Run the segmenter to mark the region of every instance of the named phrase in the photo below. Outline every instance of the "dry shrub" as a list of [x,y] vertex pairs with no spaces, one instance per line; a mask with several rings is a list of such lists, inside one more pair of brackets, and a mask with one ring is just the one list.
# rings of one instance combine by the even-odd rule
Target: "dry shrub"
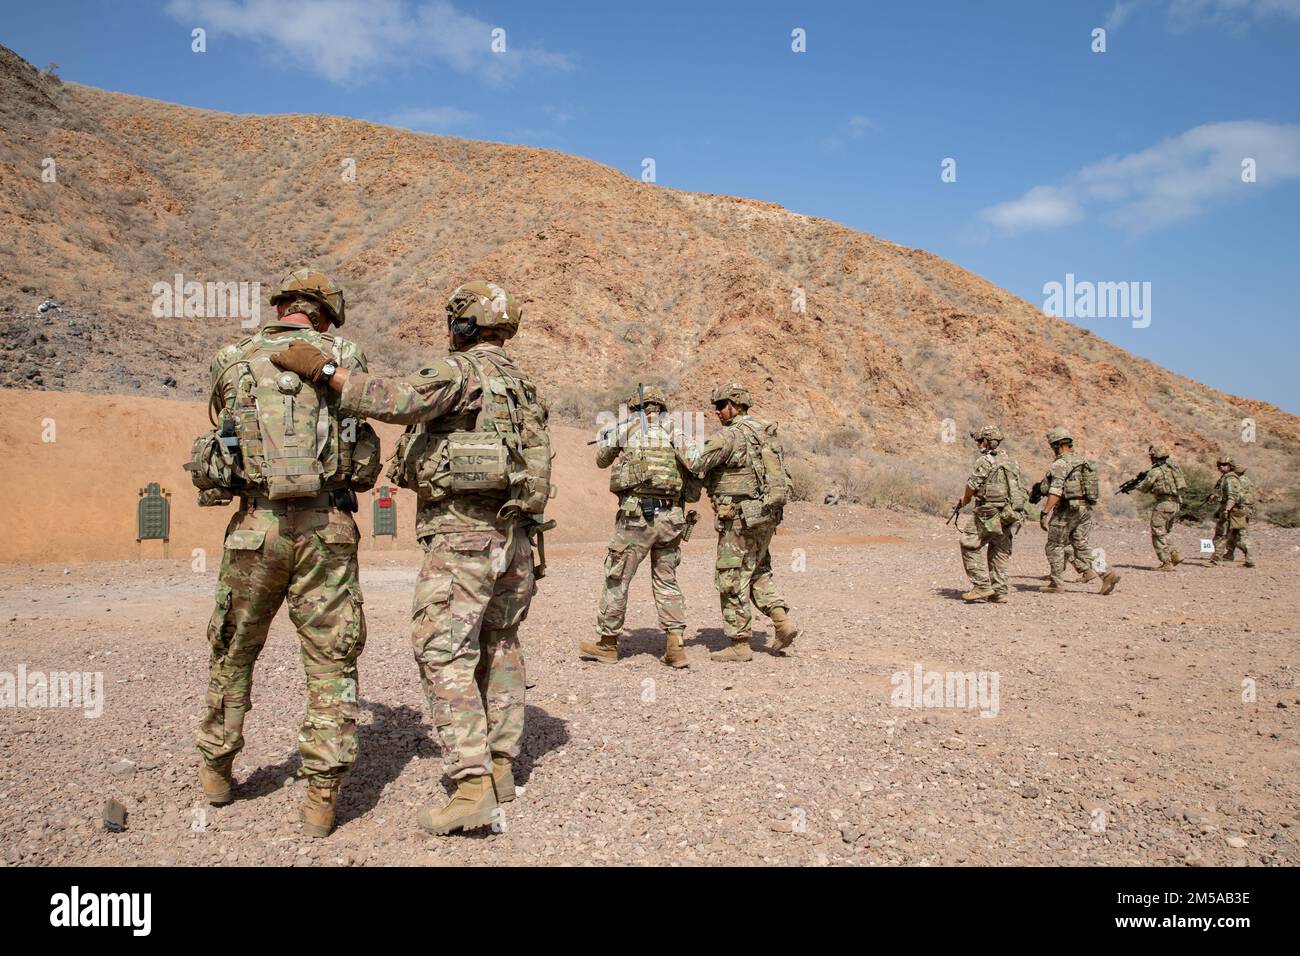
[[815,501],[820,499],[822,495],[822,482],[812,464],[800,459],[787,460],[787,469],[790,479],[790,497],[792,501]]

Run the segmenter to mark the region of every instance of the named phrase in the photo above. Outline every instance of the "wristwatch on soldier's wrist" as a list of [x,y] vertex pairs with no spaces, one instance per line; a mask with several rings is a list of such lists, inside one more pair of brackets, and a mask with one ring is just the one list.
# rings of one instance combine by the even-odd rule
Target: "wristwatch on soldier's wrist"
[[321,382],[328,386],[332,377],[336,372],[338,368],[337,363],[333,361],[328,361],[321,369],[319,377]]

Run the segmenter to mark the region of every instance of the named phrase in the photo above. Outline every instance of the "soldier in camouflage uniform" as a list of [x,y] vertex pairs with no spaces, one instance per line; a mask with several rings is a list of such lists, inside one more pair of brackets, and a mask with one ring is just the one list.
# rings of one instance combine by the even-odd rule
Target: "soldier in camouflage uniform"
[[1249,523],[1253,506],[1253,488],[1245,474],[1245,468],[1235,463],[1231,456],[1221,455],[1216,463],[1221,476],[1216,483],[1211,498],[1216,504],[1214,535],[1214,556],[1209,560],[1210,565],[1217,566],[1222,563],[1221,556],[1227,554],[1229,561],[1235,549],[1240,549],[1244,559],[1244,567],[1251,568],[1256,566],[1252,554],[1253,548],[1249,532]]
[[1161,562],[1157,570],[1170,573],[1182,560],[1180,553],[1169,545],[1169,536],[1181,510],[1182,504],[1182,494],[1186,487],[1186,480],[1179,466],[1169,461],[1170,451],[1165,444],[1154,444],[1148,447],[1151,466],[1142,482],[1138,484],[1136,490],[1154,495],[1155,500],[1150,517],[1151,539],[1157,557]]
[[[961,532],[960,546],[964,566],[973,587],[961,596],[967,602],[986,600],[992,603],[1006,603],[1008,599],[1007,573],[1012,552],[1013,538],[1022,518],[1025,499],[1018,466],[1006,451],[999,448],[1004,436],[996,425],[987,425],[969,435],[977,442],[980,452],[955,510],[959,510],[974,498],[975,506],[970,527]],[[983,552],[987,548],[987,563]]]
[[[1096,490],[1088,484],[1095,479],[1095,469],[1087,459],[1073,451],[1073,438],[1066,428],[1056,427],[1048,431],[1047,440],[1056,457],[1039,487],[1044,497],[1040,525],[1047,534],[1046,553],[1050,570],[1050,580],[1040,589],[1044,592],[1055,593],[1063,590],[1067,553],[1084,581],[1091,581],[1097,575],[1085,558],[1095,553],[1089,543]],[[1099,594],[1110,594],[1121,577],[1112,568],[1103,573]]]
[[[389,473],[398,484],[418,490],[417,535],[426,553],[413,596],[413,649],[442,749],[445,769],[458,786],[442,809],[420,811],[418,824],[436,835],[485,827],[496,821],[499,806],[516,798],[512,764],[519,754],[524,727],[526,675],[518,632],[536,590],[529,515],[512,495],[517,485],[492,489],[488,468],[502,444],[545,450],[546,487],[532,488],[529,494],[549,498],[550,449],[545,407],[502,345],[517,332],[522,312],[512,295],[495,284],[475,280],[456,289],[445,306],[451,354],[400,380],[339,373],[331,381],[346,409],[375,419],[407,425]],[[307,347],[281,356],[284,366],[311,377],[324,356]]]
[[749,415],[751,400],[747,389],[735,383],[715,388],[710,397],[723,428],[706,439],[695,472],[705,481],[715,512],[715,528],[718,534],[715,580],[720,596],[725,634],[732,644],[710,655],[717,662],[741,662],[752,660],[750,601],[774,622],[774,650],[782,651],[789,647],[799,632],[788,616],[788,605],[774,586],[769,549],[771,539],[781,519],[787,484],[776,427]]
[[[332,830],[340,782],[357,757],[357,660],[365,645],[366,629],[357,558],[359,534],[351,513],[357,509],[355,491],[372,487],[380,466],[378,441],[369,426],[342,418],[337,400],[320,391],[328,417],[318,460],[326,464],[322,491],[309,496],[270,499],[267,478],[250,476],[269,438],[262,431],[269,419],[273,430],[283,433],[284,416],[275,405],[259,420],[253,392],[257,385],[254,364],[289,343],[328,350],[331,364],[364,373],[366,358],[354,343],[326,332],[330,325],[341,326],[345,318],[343,292],[324,274],[304,269],[290,274],[271,297],[278,317],[249,338],[219,351],[212,362],[212,405],[223,421],[235,423],[242,454],[238,476],[217,504],[240,494],[240,507],[228,525],[214,611],[207,634],[211,649],[205,712],[195,738],[203,759],[199,778],[208,801],[219,805],[231,799],[233,761],[244,745],[242,728],[251,700],[253,668],[278,609],[287,597],[291,620],[298,632],[307,676],[308,708],[298,736],[308,794],[299,811],[307,833],[322,838]],[[295,378],[283,384],[297,388]]]
[[612,663],[618,660],[617,642],[625,620],[629,586],[644,558],[650,557],[652,590],[661,628],[666,632],[666,652],[661,662],[678,669],[690,666],[684,648],[685,600],[676,578],[687,521],[683,495],[694,478],[690,469],[698,463],[698,453],[688,434],[676,433],[667,415],[667,400],[662,390],[653,386],[644,390],[644,405],[638,391],[633,393],[626,405],[631,412],[644,412],[646,431],[639,414],[619,428],[601,433],[596,461],[599,468],[613,467],[610,490],[620,497],[614,532],[605,562],[605,580],[597,615],[597,642],[580,641],[581,659]]

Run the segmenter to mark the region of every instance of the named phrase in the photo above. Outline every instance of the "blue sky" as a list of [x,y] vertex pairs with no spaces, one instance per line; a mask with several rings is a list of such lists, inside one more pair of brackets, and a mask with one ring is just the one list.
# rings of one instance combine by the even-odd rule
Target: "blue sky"
[[[526,143],[583,155],[639,176],[648,156],[662,186],[764,199],[944,256],[1041,306],[1046,282],[1076,280],[1151,282],[1150,324],[1139,329],[1123,316],[1078,321],[1112,342],[1208,384],[1300,413],[1300,375],[1295,373],[1300,242],[1300,0],[1107,0],[1103,2],[715,3],[454,3],[425,0],[328,0],[313,5],[256,0],[176,0],[164,3],[48,0],[38,4],[5,2],[0,40],[40,67],[55,60],[65,80],[201,107],[255,113],[333,113],[481,139]],[[206,29],[206,53],[191,52],[194,27]],[[940,181],[943,159],[956,160],[956,182]],[[1241,182],[1242,159],[1255,159],[1255,182]],[[806,30],[806,52],[792,51],[794,29]],[[504,29],[505,53],[490,50],[495,28]],[[1105,52],[1092,52],[1098,27],[1106,29]]]

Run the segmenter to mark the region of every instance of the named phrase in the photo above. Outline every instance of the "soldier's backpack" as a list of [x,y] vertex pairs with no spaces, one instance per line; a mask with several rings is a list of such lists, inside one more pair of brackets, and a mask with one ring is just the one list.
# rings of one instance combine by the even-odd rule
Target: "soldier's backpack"
[[1236,475],[1238,488],[1234,511],[1240,507],[1248,518],[1254,518],[1256,511],[1256,491],[1253,481],[1245,474],[1240,473]]
[[1181,469],[1176,465],[1167,462],[1160,470],[1151,488],[1152,492],[1160,495],[1173,496],[1181,499],[1186,487],[1186,481]]
[[[381,467],[379,438],[367,421],[349,418],[339,422],[328,404],[326,386],[305,382],[295,373],[277,368],[269,357],[289,346],[294,337],[263,337],[260,333],[240,343],[242,356],[225,370],[226,375],[239,368],[234,405],[222,410],[218,431],[200,437],[193,448],[191,478],[203,493],[202,479],[228,489],[250,485],[274,500],[308,497],[330,488],[348,487],[358,491],[372,487]],[[333,349],[336,362],[341,360],[342,342],[330,335],[320,335],[325,346]],[[225,464],[231,466],[231,484],[217,460],[217,452]]]
[[992,470],[985,480],[981,497],[987,504],[1002,508],[1004,521],[1022,520],[1028,498],[1021,482],[1018,467],[1010,460],[998,455]]
[[[481,404],[472,429],[447,432],[430,431],[425,423],[412,424],[399,441],[389,466],[388,475],[397,485],[417,492],[424,501],[437,501],[455,494],[476,494],[504,500],[503,508],[515,507],[528,514],[541,515],[552,493],[550,436],[547,427],[548,414],[531,381],[510,374],[487,355],[456,352],[447,357],[466,374],[474,373],[480,382]],[[490,365],[494,374],[488,375],[483,363]]]
[[754,472],[762,505],[770,512],[774,512],[788,503],[791,481],[785,465],[782,446],[777,435],[776,425],[768,424],[761,426],[751,418],[737,423],[746,443],[749,462]]
[[1095,461],[1082,459],[1071,467],[1064,481],[1062,497],[1067,500],[1083,499],[1090,504],[1096,504],[1100,497],[1100,487],[1099,478]]

